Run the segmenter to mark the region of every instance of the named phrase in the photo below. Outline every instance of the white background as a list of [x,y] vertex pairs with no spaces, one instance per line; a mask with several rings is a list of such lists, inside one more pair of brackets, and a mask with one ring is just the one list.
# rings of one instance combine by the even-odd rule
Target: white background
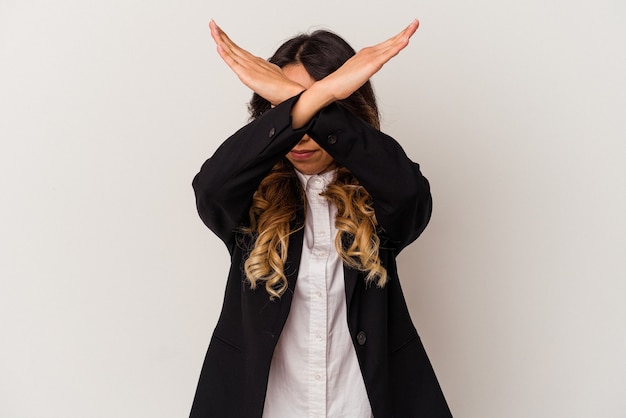
[[423,236],[400,256],[400,272],[413,316],[455,417],[481,418],[577,417],[626,417],[626,25],[626,4],[621,0],[338,1],[296,2],[283,0],[261,2],[82,0],[0,0],[0,416],[8,418],[185,417],[188,413],[205,351],[220,309],[229,259],[225,248],[198,220],[190,182],[202,163],[224,139],[247,121],[246,104],[250,94],[216,55],[206,24],[213,17],[242,45],[265,58],[295,32],[324,27],[340,33],[358,49],[392,36],[417,16],[422,22],[409,47],[373,78],[383,113],[383,130],[397,138],[431,181],[434,199],[434,216]]

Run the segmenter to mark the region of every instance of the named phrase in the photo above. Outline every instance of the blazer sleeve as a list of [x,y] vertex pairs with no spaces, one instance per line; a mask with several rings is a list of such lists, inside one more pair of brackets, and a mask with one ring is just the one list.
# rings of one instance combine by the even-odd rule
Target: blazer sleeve
[[334,103],[320,111],[306,132],[341,165],[349,169],[372,196],[374,209],[379,226],[383,230],[379,233],[386,241],[384,245],[393,248],[398,252],[417,238],[425,228],[430,218],[432,210],[432,200],[428,181],[421,173],[418,164],[411,161],[397,141],[368,124],[337,103]]
[[298,95],[267,111],[261,116],[242,128],[225,141],[204,164],[192,183],[195,192],[197,209],[202,220],[227,246],[232,253],[236,228],[240,227],[251,204],[253,194],[262,180],[280,158],[286,155],[288,151],[296,145],[305,133],[308,126],[294,131],[291,122],[291,109],[299,97]]

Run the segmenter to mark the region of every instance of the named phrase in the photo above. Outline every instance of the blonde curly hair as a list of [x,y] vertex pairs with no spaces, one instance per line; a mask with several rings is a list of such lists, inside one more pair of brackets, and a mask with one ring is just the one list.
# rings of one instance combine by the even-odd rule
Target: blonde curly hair
[[[286,159],[279,161],[261,183],[254,195],[249,214],[251,226],[244,228],[243,232],[254,236],[254,244],[244,264],[247,281],[254,290],[259,283],[264,283],[265,288],[271,299],[280,298],[287,289],[288,284],[284,269],[287,258],[290,235],[304,226],[295,224],[298,209],[303,211],[306,200],[303,189],[290,163]],[[374,283],[381,288],[387,282],[387,273],[379,258],[379,238],[376,233],[377,223],[370,195],[365,189],[345,167],[337,168],[335,178],[321,195],[336,205],[337,211],[335,222],[338,233],[335,239],[335,248],[342,260],[347,266],[367,273],[365,280],[368,284]]]

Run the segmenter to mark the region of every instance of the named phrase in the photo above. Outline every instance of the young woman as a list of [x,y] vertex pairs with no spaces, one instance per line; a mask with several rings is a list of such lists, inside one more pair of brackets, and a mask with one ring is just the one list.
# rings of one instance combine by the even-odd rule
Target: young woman
[[223,308],[205,359],[190,417],[262,417],[277,418],[322,417],[451,417],[450,412],[408,311],[398,279],[395,258],[401,250],[419,236],[430,219],[431,201],[428,182],[394,139],[380,132],[377,107],[369,78],[406,46],[419,25],[416,20],[395,37],[356,53],[343,39],[325,30],[295,37],[282,45],[268,62],[238,47],[213,21],[209,24],[221,58],[254,93],[250,108],[253,120],[223,143],[194,179],[198,211],[205,224],[224,241],[232,258]]

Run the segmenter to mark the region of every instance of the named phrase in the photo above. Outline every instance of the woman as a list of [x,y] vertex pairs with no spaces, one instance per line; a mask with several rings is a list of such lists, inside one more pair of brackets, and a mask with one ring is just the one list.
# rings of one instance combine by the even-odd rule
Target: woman
[[395,140],[378,131],[378,111],[369,78],[407,45],[419,23],[415,21],[395,37],[357,53],[338,36],[324,30],[296,37],[282,45],[268,62],[238,47],[213,21],[209,24],[221,58],[254,93],[250,108],[253,120],[223,143],[194,179],[198,211],[205,224],[225,242],[232,259],[222,312],[205,359],[190,417],[443,417],[451,415],[407,309],[397,276],[395,256],[422,233],[430,217],[431,201],[428,183]]

